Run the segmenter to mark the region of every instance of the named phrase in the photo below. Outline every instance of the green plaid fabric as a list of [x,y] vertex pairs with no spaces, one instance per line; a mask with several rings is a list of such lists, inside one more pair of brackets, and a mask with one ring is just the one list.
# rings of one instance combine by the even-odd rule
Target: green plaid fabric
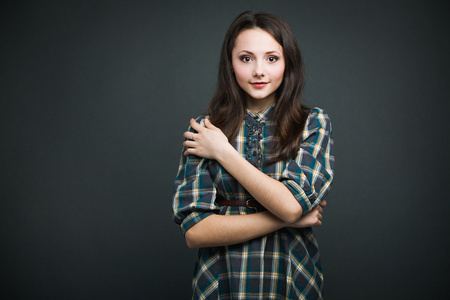
[[[193,279],[193,299],[322,299],[323,277],[317,240],[311,228],[284,228],[268,235],[240,244],[229,246],[199,249]],[[333,176],[334,157],[332,150],[331,124],[328,115],[318,107],[311,110],[303,133],[301,146],[295,159],[269,164],[264,164],[271,156],[271,144],[275,141],[273,136],[275,123],[271,120],[274,110],[272,106],[256,114],[248,110],[239,133],[233,145],[238,152],[256,167],[266,174],[284,183],[298,200],[305,214],[315,208],[329,191]],[[173,219],[184,232],[211,214],[234,215],[256,213],[252,209],[245,207],[220,207],[214,202],[218,194],[229,200],[244,200],[253,198],[223,167],[214,160],[203,159],[198,156],[182,156],[174,185],[173,208]],[[203,124],[205,116],[201,116],[196,120]]]

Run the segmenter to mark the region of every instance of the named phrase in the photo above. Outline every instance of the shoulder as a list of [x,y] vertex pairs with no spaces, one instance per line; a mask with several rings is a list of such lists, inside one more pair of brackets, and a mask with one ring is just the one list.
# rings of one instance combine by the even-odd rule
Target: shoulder
[[313,107],[315,108],[310,109],[308,117],[305,128],[307,130],[317,129],[320,128],[326,131],[331,132],[331,122],[328,114],[322,109],[317,107]]
[[203,124],[206,118],[207,120],[208,116],[206,115],[201,115],[195,118],[196,123],[197,122]]
[[[197,117],[196,116],[195,121],[204,127],[206,127],[205,124],[205,119],[209,118],[209,116],[207,115],[201,115]],[[191,132],[196,131],[190,126],[189,126],[188,131],[193,131]]]

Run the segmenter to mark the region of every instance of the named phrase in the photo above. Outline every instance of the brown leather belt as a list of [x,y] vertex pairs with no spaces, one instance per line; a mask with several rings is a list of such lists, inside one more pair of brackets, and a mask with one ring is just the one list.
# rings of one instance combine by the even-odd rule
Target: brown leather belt
[[226,200],[220,197],[219,196],[217,200],[216,198],[216,203],[220,206],[234,206],[247,207],[253,209],[257,212],[259,212],[265,210],[265,209],[257,200],[253,199],[249,199],[245,201],[235,200]]

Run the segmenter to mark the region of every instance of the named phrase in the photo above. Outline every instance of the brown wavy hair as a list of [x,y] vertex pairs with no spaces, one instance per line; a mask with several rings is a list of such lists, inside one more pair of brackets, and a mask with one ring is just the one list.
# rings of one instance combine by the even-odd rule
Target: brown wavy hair
[[254,28],[260,28],[271,34],[282,47],[285,61],[284,79],[276,92],[276,102],[274,114],[274,119],[276,123],[275,136],[277,142],[272,150],[276,154],[268,163],[295,157],[300,146],[303,129],[310,109],[303,105],[301,96],[304,85],[305,77],[302,58],[296,39],[289,25],[278,15],[263,12],[257,13],[246,11],[238,16],[230,26],[226,34],[222,47],[220,59],[217,85],[215,93],[210,103],[208,112],[211,122],[221,129],[231,142],[236,138],[246,111],[246,98],[245,93],[237,83],[232,66],[232,52],[237,37],[241,31]]

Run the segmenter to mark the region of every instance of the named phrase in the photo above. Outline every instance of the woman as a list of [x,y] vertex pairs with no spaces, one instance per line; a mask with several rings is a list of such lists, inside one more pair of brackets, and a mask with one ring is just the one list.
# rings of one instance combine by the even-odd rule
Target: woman
[[331,123],[326,113],[319,108],[309,109],[301,104],[301,94],[304,82],[302,59],[294,34],[284,20],[274,14],[245,12],[232,23],[225,37],[220,58],[218,85],[207,115],[191,120],[189,131],[185,132],[184,150],[174,187],[173,209],[175,222],[180,225],[189,248],[199,248],[193,282],[193,299],[321,299],[323,278],[319,257],[318,245],[310,226],[321,226],[323,208],[326,204],[324,198],[328,192],[333,178],[334,159],[332,151]]

